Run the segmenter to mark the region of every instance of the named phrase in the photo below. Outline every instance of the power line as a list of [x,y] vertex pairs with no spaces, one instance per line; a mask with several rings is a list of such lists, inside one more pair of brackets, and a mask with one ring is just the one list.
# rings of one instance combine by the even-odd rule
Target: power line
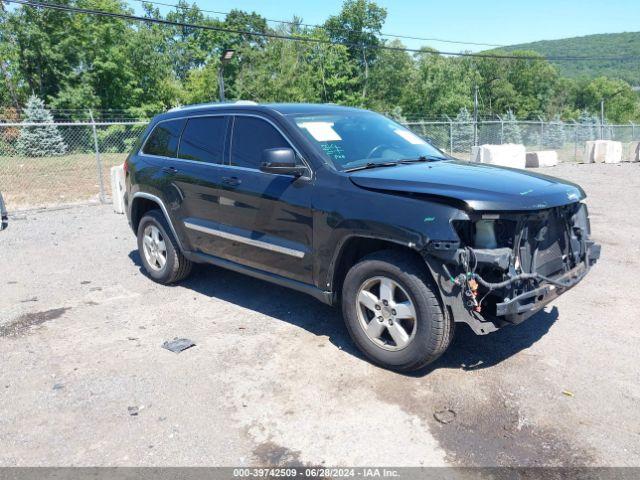
[[564,61],[623,60],[638,60],[640,56],[609,57],[605,56],[546,56],[518,55],[502,55],[464,52],[452,52],[401,47],[395,47],[387,45],[364,45],[320,39],[316,38],[277,34],[268,32],[254,32],[209,25],[193,24],[150,17],[141,17],[135,15],[74,7],[56,4],[35,2],[28,0],[2,0],[7,3],[19,4],[37,8],[51,9],[81,14],[86,14],[151,23],[198,29],[251,36],[329,45],[341,46],[364,49],[368,48],[402,52],[416,53],[490,59],[531,60]]
[[[462,41],[458,41],[446,39],[410,36],[385,33],[380,32],[379,35],[385,37],[424,41],[431,41],[463,45],[483,46],[494,47],[506,47],[510,45]],[[327,29],[321,25],[290,21],[265,18],[265,22],[293,25],[297,25],[305,27],[314,28]],[[133,0],[138,2],[175,8],[189,9],[192,6],[185,4],[185,5],[166,3],[157,1],[143,0]],[[200,12],[209,13],[220,15],[229,15],[231,12],[218,11],[214,10],[208,10],[197,6]],[[355,31],[353,30],[347,29],[347,31]]]

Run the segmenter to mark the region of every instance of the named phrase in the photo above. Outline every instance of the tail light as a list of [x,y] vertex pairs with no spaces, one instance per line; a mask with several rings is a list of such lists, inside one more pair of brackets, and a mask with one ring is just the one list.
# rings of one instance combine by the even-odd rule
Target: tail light
[[129,170],[128,159],[124,159],[126,160],[123,163],[123,169],[125,176],[127,175]]

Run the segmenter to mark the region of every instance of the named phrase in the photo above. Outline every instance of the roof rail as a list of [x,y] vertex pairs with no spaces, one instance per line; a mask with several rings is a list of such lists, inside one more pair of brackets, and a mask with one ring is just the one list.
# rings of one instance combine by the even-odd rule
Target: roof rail
[[258,105],[258,103],[254,101],[248,100],[239,100],[232,102],[211,102],[180,106],[177,106],[170,109],[169,112],[198,108],[205,107],[215,107],[233,105]]

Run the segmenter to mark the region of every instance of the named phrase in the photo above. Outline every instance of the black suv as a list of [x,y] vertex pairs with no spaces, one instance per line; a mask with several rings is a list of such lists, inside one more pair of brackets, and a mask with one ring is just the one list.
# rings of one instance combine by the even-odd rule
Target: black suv
[[282,104],[262,105],[244,102],[233,104],[206,104],[175,109],[154,118],[125,164],[128,220],[138,239],[139,253],[147,273],[157,282],[168,284],[187,277],[193,262],[215,264],[307,293],[330,305],[341,303],[345,323],[355,343],[373,362],[397,370],[414,370],[441,356],[451,342],[455,322],[467,323],[476,334],[487,334],[503,326],[521,322],[581,280],[599,256],[600,247],[589,239],[590,225],[581,187],[547,176],[517,170],[455,160],[391,119],[365,110],[327,105]]

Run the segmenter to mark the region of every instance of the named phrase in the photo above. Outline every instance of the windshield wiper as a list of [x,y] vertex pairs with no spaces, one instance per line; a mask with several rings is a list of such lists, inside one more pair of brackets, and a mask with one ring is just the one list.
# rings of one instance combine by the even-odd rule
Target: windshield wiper
[[370,162],[363,165],[358,166],[343,170],[343,172],[351,172],[356,171],[376,168],[381,167],[385,167],[396,166],[401,162],[395,161],[393,162]]
[[446,158],[445,157],[433,156],[421,156],[414,158],[410,158],[399,160],[398,163],[404,164],[408,163],[425,162],[438,161],[442,160],[446,160]]

